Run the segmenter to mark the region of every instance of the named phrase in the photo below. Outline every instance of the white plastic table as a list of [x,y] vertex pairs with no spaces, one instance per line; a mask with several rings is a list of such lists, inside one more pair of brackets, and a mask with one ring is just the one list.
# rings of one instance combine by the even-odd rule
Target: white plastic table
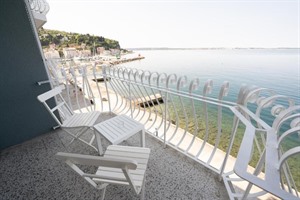
[[144,125],[129,117],[125,115],[119,115],[103,122],[99,123],[95,125],[94,126],[95,135],[98,147],[99,153],[101,156],[103,153],[102,146],[100,138],[100,134],[102,136],[112,144],[116,145],[129,138],[137,133],[141,133],[141,147],[145,147],[145,134]]

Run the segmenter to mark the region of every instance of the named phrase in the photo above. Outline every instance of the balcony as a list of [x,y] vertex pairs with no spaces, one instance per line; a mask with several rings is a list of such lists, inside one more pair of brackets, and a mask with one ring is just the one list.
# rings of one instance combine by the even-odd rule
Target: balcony
[[31,10],[34,18],[35,24],[37,28],[38,29],[44,25],[47,21],[46,15],[49,11],[50,7],[46,0],[28,0],[30,7]]
[[[198,79],[188,80],[186,76],[179,77],[174,74],[160,74],[147,71],[117,67],[98,66],[90,62],[75,64],[72,60],[60,62],[53,60],[48,60],[49,81],[42,81],[38,84],[50,83],[53,87],[64,84],[66,88],[64,95],[70,106],[76,112],[85,112],[93,110],[98,110],[107,113],[104,120],[115,115],[125,114],[144,124],[147,131],[146,146],[151,148],[151,157],[147,171],[146,184],[146,199],[267,199],[279,197],[285,199],[299,199],[297,185],[299,188],[299,147],[298,132],[300,131],[299,106],[295,105],[293,99],[277,94],[269,89],[250,86],[241,87],[237,102],[226,101],[230,85],[226,81],[217,91],[213,89],[213,81],[209,80],[201,87]],[[54,154],[60,151],[95,154],[96,152],[76,144],[70,149],[65,149],[66,137],[59,129],[44,136],[1,152],[1,162],[6,163],[1,169],[7,188],[14,188],[6,192],[7,198],[18,197],[13,195],[24,195],[28,197],[89,199],[101,196],[68,170],[66,166],[54,159]],[[106,199],[135,199],[125,189],[112,186],[107,191]],[[138,146],[140,140],[134,137],[124,142],[124,145]],[[20,164],[19,170],[21,175],[14,173],[13,166],[16,162]],[[53,194],[47,194],[48,187],[53,188]],[[33,175],[27,174],[21,170],[30,171]],[[27,185],[33,181],[36,185]],[[33,191],[32,187],[36,187],[37,192]]]
[[[7,149],[1,152],[1,162],[0,169],[1,179],[0,190],[2,195],[1,199],[100,199],[101,192],[92,187],[68,168],[69,167],[54,157],[57,152],[73,152],[96,155],[95,151],[78,142],[75,143],[66,149],[64,146],[70,138],[65,138],[66,134],[60,130],[59,129],[12,148]],[[204,167],[196,163],[190,159],[178,153],[171,148],[163,148],[162,143],[158,142],[150,136],[146,136],[146,146],[151,148],[151,155],[146,177],[146,192],[145,199],[229,199],[224,185],[218,181],[218,177],[216,173],[209,171]],[[140,199],[129,191],[128,187],[110,185],[106,191],[106,200],[123,199]],[[122,145],[139,146],[139,138],[137,135],[122,143]],[[103,116],[99,121],[106,119],[113,116],[108,114]],[[104,147],[107,145],[103,139]]]

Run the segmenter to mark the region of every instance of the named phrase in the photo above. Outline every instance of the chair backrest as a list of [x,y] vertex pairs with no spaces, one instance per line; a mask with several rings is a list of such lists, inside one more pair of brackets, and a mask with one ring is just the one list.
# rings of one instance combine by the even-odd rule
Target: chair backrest
[[52,81],[53,86],[58,86],[63,83],[65,79],[64,78],[60,70],[58,69],[60,69],[58,59],[50,58],[46,60],[46,63],[48,71]]
[[[37,98],[46,108],[51,115],[59,125],[63,125],[62,124],[61,120],[64,121],[70,117],[74,114],[73,112],[67,104],[61,94],[62,90],[65,88],[62,84],[61,86],[56,87],[38,96]],[[56,106],[52,107],[49,104],[48,100],[54,98],[56,101]],[[56,114],[55,116],[55,114],[56,110],[60,116],[60,118],[59,120]]]
[[[125,159],[105,158],[105,157],[86,155],[69,153],[59,152],[56,155],[57,158],[64,161],[77,173],[93,186],[98,189],[102,189],[108,185],[106,184],[132,185],[137,194],[139,192],[135,186],[135,185],[131,178],[131,176],[128,170],[137,170],[137,163],[135,160]],[[113,177],[109,177],[109,175],[102,175],[86,173],[76,165],[83,165],[101,167],[106,167],[118,169],[124,173],[124,178]],[[100,182],[100,185],[97,183]]]

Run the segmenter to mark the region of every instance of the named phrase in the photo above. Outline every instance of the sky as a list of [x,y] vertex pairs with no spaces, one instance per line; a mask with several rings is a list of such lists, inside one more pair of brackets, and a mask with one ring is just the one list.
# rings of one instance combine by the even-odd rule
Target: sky
[[122,48],[136,48],[157,47],[180,48],[210,48],[219,47],[232,48],[239,47],[243,48],[252,47],[272,48],[283,47],[299,48],[300,26],[300,0],[209,0],[152,0],[79,0],[47,0],[50,6],[50,10],[47,16],[47,22],[43,28],[72,32],[102,36],[106,38],[118,40]]

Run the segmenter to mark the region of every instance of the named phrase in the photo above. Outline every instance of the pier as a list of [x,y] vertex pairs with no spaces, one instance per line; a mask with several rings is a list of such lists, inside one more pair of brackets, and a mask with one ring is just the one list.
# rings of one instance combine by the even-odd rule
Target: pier
[[139,105],[139,106],[144,108],[145,107],[151,107],[155,105],[158,105],[160,103],[164,103],[163,97],[159,94],[153,94],[155,95],[150,95],[143,98],[140,98],[136,99],[136,104]]
[[109,61],[109,64],[114,65],[122,64],[123,63],[130,62],[143,59],[146,57],[140,56],[132,58],[127,58],[111,61]]

